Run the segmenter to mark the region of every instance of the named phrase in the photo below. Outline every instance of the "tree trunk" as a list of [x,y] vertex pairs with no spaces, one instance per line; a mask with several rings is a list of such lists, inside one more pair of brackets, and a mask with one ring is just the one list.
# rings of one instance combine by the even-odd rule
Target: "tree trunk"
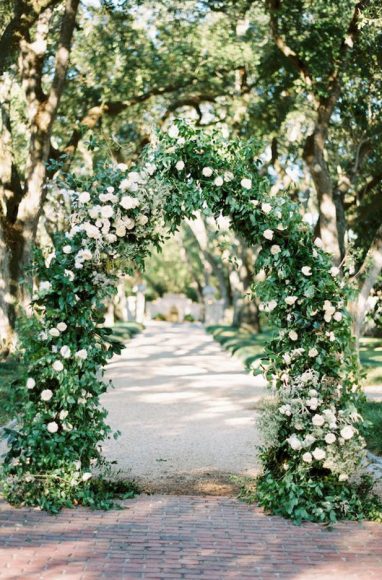
[[20,233],[13,226],[0,227],[0,264],[1,264],[0,277],[0,353],[6,356],[11,351],[15,349],[15,335],[14,331],[16,319],[16,308],[17,304],[20,274],[20,256],[22,249],[22,243]]
[[358,274],[359,275],[366,272],[359,294],[355,302],[351,307],[351,311],[353,316],[353,326],[357,349],[358,349],[364,323],[365,317],[368,311],[368,300],[372,289],[376,283],[382,270],[382,225],[377,232],[374,242],[368,252],[363,265]]
[[18,36],[20,75],[26,98],[29,123],[29,139],[25,177],[21,180],[14,160],[9,99],[5,98],[1,105],[1,130],[0,141],[2,152],[0,167],[0,257],[2,261],[3,287],[0,287],[0,345],[7,352],[14,343],[14,328],[17,303],[25,301],[26,285],[21,283],[21,279],[30,260],[39,218],[45,197],[44,188],[46,177],[46,164],[49,158],[52,127],[63,91],[79,0],[66,0],[61,23],[60,37],[56,54],[54,75],[48,94],[44,93],[42,79],[44,62],[52,12],[48,7],[55,3],[47,0],[40,5],[44,9],[36,14],[36,32],[32,42],[28,31]]
[[327,164],[325,160],[324,153],[326,134],[326,128],[317,125],[314,133],[307,138],[304,149],[304,159],[309,168],[316,191],[317,195],[319,214],[319,219],[316,228],[316,232],[321,238],[323,243],[324,249],[332,254],[335,262],[338,263],[341,261],[341,256],[337,224],[337,213],[336,206],[333,199],[333,185]]

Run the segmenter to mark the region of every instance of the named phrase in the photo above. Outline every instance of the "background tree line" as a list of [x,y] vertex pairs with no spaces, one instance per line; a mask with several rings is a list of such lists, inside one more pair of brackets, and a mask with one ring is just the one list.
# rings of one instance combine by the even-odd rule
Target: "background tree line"
[[[23,300],[23,278],[36,236],[51,218],[47,209],[48,183],[62,165],[89,168],[106,151],[94,145],[95,139],[103,138],[109,155],[128,164],[139,156],[153,129],[169,123],[174,116],[188,115],[201,125],[219,125],[227,133],[258,140],[262,171],[269,175],[274,195],[285,189],[296,199],[337,264],[345,260],[359,288],[359,300],[352,306],[358,333],[361,328],[370,291],[378,291],[382,263],[382,201],[381,120],[382,8],[379,0],[248,0],[156,1],[4,0],[1,7],[0,66],[1,81],[0,260],[0,333],[4,351],[12,344],[17,305]],[[250,284],[251,266],[256,256],[237,239],[228,240],[234,260],[226,260],[213,223],[200,215],[195,225],[185,224],[183,238],[195,280],[212,272],[224,301],[241,306],[241,297]],[[248,314],[256,321],[256,312]]]

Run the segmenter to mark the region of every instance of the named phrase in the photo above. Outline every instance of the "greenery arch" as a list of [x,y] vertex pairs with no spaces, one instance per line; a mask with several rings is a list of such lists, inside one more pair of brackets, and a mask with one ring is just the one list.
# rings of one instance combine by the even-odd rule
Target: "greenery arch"
[[286,196],[270,197],[268,180],[259,174],[253,144],[224,139],[219,131],[209,133],[177,120],[148,150],[140,168],[133,171],[123,165],[105,164],[97,168],[93,176],[69,175],[68,187],[73,209],[68,231],[55,234],[53,250],[47,255],[37,251],[32,273],[40,282],[33,301],[34,316],[26,321],[22,340],[29,373],[17,392],[23,402],[16,431],[8,430],[9,448],[3,469],[3,487],[6,498],[13,504],[39,505],[51,511],[72,504],[102,505],[91,472],[105,466],[99,443],[112,435],[98,397],[108,388],[102,378],[103,367],[119,347],[110,341],[106,329],[100,327],[103,299],[113,294],[118,273],[141,266],[153,245],[159,245],[168,232],[175,231],[185,217],[191,218],[196,209],[204,208],[215,214],[230,217],[232,228],[252,244],[261,245],[253,289],[271,315],[279,333],[268,346],[266,371],[275,401],[266,407],[261,422],[265,440],[261,453],[264,471],[257,483],[257,498],[265,508],[291,518],[324,521],[342,517],[370,516],[376,505],[374,498],[348,479],[359,469],[365,454],[358,405],[360,396],[358,363],[353,347],[349,314],[345,310],[349,282],[339,272],[300,214],[299,207]]

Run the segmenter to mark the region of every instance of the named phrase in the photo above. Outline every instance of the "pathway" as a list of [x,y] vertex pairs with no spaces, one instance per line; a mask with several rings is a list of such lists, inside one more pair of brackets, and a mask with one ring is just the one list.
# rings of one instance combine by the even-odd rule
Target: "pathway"
[[255,423],[257,414],[256,407],[265,392],[264,379],[245,374],[240,361],[226,353],[199,324],[177,324],[153,322],[138,336],[129,342],[121,355],[113,359],[108,368],[107,377],[116,386],[104,396],[103,402],[109,412],[108,422],[116,430],[123,432],[120,438],[106,443],[105,453],[108,458],[117,461],[117,466],[124,474],[135,478],[151,491],[183,493],[228,493],[230,489],[230,474],[255,475],[258,470],[256,446],[260,443]]
[[369,580],[382,578],[382,526],[378,524],[346,522],[337,525],[332,532],[316,524],[305,524],[299,527],[277,517],[266,516],[257,508],[240,503],[235,499],[217,497],[159,496],[144,496],[125,502],[126,509],[121,511],[93,512],[83,509],[65,510],[56,517],[34,510],[11,508],[5,504],[0,504],[0,580],[60,579],[81,580],[97,580],[105,578],[112,580],[207,580],[245,579],[342,580]]
[[0,501],[0,580],[101,580],[203,580],[254,579],[333,580],[370,580],[382,577],[382,525],[371,523],[342,522],[331,531],[317,524],[305,524],[298,527],[281,518],[268,516],[255,506],[249,506],[231,497],[205,495],[225,492],[229,473],[256,473],[256,407],[264,392],[264,386],[259,379],[243,374],[240,360],[229,357],[198,325],[149,324],[144,333],[129,343],[120,357],[116,357],[109,366],[108,377],[114,380],[117,388],[105,395],[104,402],[110,412],[110,423],[124,432],[118,442],[109,444],[105,450],[110,459],[116,459],[124,472],[135,476],[149,488],[177,492],[192,489],[200,495],[143,495],[123,503],[124,509],[105,512],[82,509],[64,510],[55,517],[35,509],[15,509]]

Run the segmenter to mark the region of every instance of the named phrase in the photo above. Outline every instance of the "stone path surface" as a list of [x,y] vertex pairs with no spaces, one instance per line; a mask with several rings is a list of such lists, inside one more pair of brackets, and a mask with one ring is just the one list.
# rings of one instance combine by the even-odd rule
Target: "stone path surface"
[[176,324],[152,321],[140,335],[128,342],[122,354],[112,360],[108,368],[107,377],[116,386],[104,396],[103,403],[109,411],[108,421],[112,428],[122,432],[122,437],[105,445],[105,455],[116,462],[123,474],[136,479],[149,491],[179,493],[228,493],[231,489],[229,474],[254,475],[258,470],[256,446],[260,443],[256,424],[256,407],[266,392],[263,378],[246,375],[240,361],[225,351],[197,324]]
[[240,503],[235,499],[216,497],[159,496],[142,496],[125,502],[123,511],[93,512],[83,509],[65,510],[55,517],[36,510],[16,509],[0,502],[0,579],[9,580],[55,579],[90,580],[108,578],[112,580],[173,580],[271,579],[318,580],[367,580],[382,578],[382,526],[378,524],[346,522],[336,525],[332,532],[316,524],[305,524],[298,527],[280,518],[266,516],[258,508]]

